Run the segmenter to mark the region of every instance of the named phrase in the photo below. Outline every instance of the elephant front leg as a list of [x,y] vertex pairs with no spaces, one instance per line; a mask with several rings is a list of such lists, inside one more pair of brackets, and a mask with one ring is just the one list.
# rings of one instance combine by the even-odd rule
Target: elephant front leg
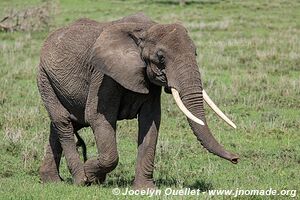
[[115,169],[118,163],[119,158],[118,156],[116,140],[116,132],[115,134],[116,126],[116,121],[112,122],[108,122],[104,116],[100,116],[96,121],[91,124],[94,133],[98,151],[98,158],[89,159],[85,162],[84,167],[86,175],[88,179],[88,182],[93,183],[103,183],[105,180],[107,172],[108,173]]
[[153,175],[155,154],[158,135],[159,128],[160,124],[160,101],[158,100],[144,105],[142,108],[138,118],[139,119],[138,148],[137,162],[136,166],[135,175],[134,185],[133,185],[135,189],[150,188],[155,188],[153,180]]

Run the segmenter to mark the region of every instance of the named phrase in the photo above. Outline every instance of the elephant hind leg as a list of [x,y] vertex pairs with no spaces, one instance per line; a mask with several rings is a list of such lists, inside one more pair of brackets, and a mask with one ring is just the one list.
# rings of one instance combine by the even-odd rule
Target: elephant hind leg
[[59,167],[62,154],[62,148],[57,135],[55,132],[56,131],[52,123],[50,125],[50,133],[49,142],[47,146],[46,152],[44,157],[43,162],[39,170],[40,175],[42,183],[49,182],[59,182],[63,180],[60,176],[59,173]]
[[[57,113],[50,112],[52,123],[56,131],[54,132],[58,135],[59,141],[63,150],[64,155],[66,159],[69,170],[72,175],[75,184],[79,185],[83,185],[86,181],[86,177],[84,171],[83,163],[81,162],[79,154],[76,148],[76,145],[74,135],[74,129],[72,123],[67,116],[69,116],[69,114],[65,112],[59,112],[60,115],[57,115]],[[61,108],[60,111],[62,110]],[[67,114],[62,114],[65,113]]]
[[[86,180],[83,165],[80,160],[80,157],[76,149],[74,134],[74,128],[70,118],[70,113],[66,109],[61,103],[56,95],[48,78],[44,71],[40,69],[38,77],[38,87],[42,97],[42,99],[49,114],[51,121],[51,129],[50,140],[56,140],[56,142],[50,143],[50,147],[48,147],[46,156],[43,164],[40,171],[42,172],[42,178],[47,177],[47,162],[53,162],[53,159],[51,159],[51,152],[53,158],[58,157],[55,154],[57,150],[57,143],[59,142],[64,153],[70,173],[72,174],[75,184],[84,184]],[[56,165],[57,175],[58,171],[59,162],[56,162],[54,158]],[[48,174],[51,178],[53,175]],[[50,167],[55,165],[51,164]],[[55,170],[52,168],[53,172]],[[49,161],[46,160],[49,159]]]
[[[43,162],[39,170],[39,175],[40,173],[41,180],[43,183],[50,182],[58,182],[63,181],[63,180],[59,174],[59,170],[60,162],[62,155],[62,149],[58,136],[57,131],[54,126],[53,123],[50,123],[50,130],[49,143],[47,144],[46,151],[43,161]],[[77,147],[81,146],[83,155],[84,163],[87,159],[86,146],[84,141],[80,136],[77,131],[79,130],[77,128],[74,132],[78,140],[76,144]]]

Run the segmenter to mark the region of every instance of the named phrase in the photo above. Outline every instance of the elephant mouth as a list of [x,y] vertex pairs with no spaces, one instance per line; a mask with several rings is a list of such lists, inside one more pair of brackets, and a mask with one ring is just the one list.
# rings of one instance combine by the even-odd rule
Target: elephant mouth
[[165,93],[170,94],[172,94],[171,89],[172,88],[167,86],[165,87],[164,88]]

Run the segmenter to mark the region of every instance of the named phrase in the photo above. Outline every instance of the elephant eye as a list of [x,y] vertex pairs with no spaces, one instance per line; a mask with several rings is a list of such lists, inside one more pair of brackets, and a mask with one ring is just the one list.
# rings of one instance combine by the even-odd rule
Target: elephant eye
[[165,60],[165,58],[162,51],[160,49],[156,54],[159,62],[160,64],[164,64]]
[[198,54],[196,48],[195,51],[195,56],[199,55]]

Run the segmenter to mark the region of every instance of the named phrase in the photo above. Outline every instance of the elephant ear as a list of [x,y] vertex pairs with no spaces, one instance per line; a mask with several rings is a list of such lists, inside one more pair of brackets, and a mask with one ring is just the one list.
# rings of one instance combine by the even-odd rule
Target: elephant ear
[[141,50],[138,45],[141,40],[140,39],[141,35],[147,27],[147,25],[140,23],[120,23],[122,24],[117,24],[107,27],[100,35],[97,39],[92,49],[91,58],[91,62],[94,67],[99,70],[106,75],[111,77],[125,88],[138,93],[143,93],[145,94],[149,92],[146,80],[145,73],[145,64],[141,57]]

